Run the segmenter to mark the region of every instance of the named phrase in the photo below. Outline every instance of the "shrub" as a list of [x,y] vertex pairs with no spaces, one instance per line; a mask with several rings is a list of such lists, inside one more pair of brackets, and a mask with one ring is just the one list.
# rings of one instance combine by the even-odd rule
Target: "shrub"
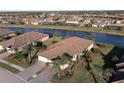
[[115,62],[119,60],[119,59],[116,55],[112,57],[112,61],[116,61]]
[[18,52],[17,54],[16,52],[15,58],[17,59],[21,59],[24,55],[20,52]]

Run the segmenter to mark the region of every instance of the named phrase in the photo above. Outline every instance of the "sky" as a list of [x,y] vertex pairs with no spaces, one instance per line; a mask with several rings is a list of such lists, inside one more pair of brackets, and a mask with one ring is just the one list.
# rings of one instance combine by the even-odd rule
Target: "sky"
[[14,10],[17,11],[19,10],[20,11],[26,10],[27,11],[33,10],[31,11],[43,10],[41,11],[46,10],[124,10],[124,0],[0,0],[0,11],[11,11],[9,10],[14,11]]

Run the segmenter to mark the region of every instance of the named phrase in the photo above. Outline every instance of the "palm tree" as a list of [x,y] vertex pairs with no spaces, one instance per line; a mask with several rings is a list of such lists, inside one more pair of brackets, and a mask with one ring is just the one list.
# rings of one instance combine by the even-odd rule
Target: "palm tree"
[[34,54],[31,58],[30,64],[31,63],[32,63],[33,60],[39,51],[39,49],[43,47],[43,43],[39,41],[38,41],[36,46],[37,48],[36,52]]
[[[96,79],[95,75],[92,70],[92,66],[91,68],[90,61],[91,63],[90,55],[89,51],[88,51],[85,49],[82,54],[82,56],[85,60],[86,64],[86,68],[91,74],[96,84],[97,83],[98,83],[97,79]],[[90,60],[89,61],[89,59],[90,59]]]
[[30,63],[31,62],[32,52],[33,51],[32,44],[27,44],[23,49],[23,51],[22,51],[24,55],[28,57],[28,62]]
[[56,60],[50,64],[54,65],[53,66],[53,67],[57,73],[57,75],[60,79],[61,75],[60,70],[60,60],[56,59],[58,60]]
[[69,64],[68,71],[69,71],[69,75],[73,74],[72,73],[72,69],[74,65],[74,63],[71,59],[68,64]]

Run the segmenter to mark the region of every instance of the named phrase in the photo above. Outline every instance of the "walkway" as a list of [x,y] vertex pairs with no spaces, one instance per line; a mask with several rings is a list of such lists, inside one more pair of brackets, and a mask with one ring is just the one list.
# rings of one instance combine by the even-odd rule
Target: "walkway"
[[7,61],[3,60],[0,59],[0,62],[8,65],[22,72],[22,71],[26,70],[24,68],[15,64],[13,64]]

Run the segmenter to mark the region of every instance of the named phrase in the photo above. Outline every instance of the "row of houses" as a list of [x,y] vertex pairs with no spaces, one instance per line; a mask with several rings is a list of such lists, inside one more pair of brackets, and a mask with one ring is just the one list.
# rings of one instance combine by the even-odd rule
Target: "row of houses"
[[[30,24],[34,25],[45,24],[52,24],[67,25],[73,25],[84,26],[99,27],[103,28],[107,26],[109,26],[115,24],[122,24],[124,23],[123,16],[121,16],[121,19],[117,19],[118,16],[114,17],[114,15],[101,14],[99,15],[100,14],[95,15],[91,14],[69,14],[53,13],[45,13],[47,14],[42,13],[44,14],[40,14],[36,17],[32,17],[35,16],[36,16],[36,15],[31,14],[27,15],[24,15],[19,17],[19,15],[15,16],[14,14],[12,17],[12,14],[9,18],[9,14],[7,17],[3,16],[0,17],[0,23],[7,24]],[[115,17],[115,21],[114,19]]]
[[2,41],[1,43],[0,41],[0,46],[4,48],[3,49],[5,48],[8,52],[15,53],[17,51],[21,51],[23,46],[25,46],[27,44],[31,43],[36,44],[38,40],[39,41],[43,42],[49,39],[49,35],[47,34],[45,34],[37,32],[28,32],[23,34],[22,34],[14,37],[10,39]]
[[[77,56],[81,55],[84,50],[88,50],[88,51],[93,48],[93,46],[94,42],[90,40],[82,39],[84,38],[74,37],[70,37],[68,38],[67,38],[63,40],[48,47],[47,48],[45,51],[41,52],[38,53],[38,60],[46,63],[48,62],[52,62],[55,58],[60,57],[65,53],[69,54],[72,58],[72,60],[76,60]],[[31,43],[35,45],[38,41],[43,42],[49,40],[49,35],[47,34],[36,32],[29,32],[13,37],[10,39],[0,42],[0,47],[2,47],[6,49],[8,53],[9,52],[14,53],[18,51],[21,51],[23,46],[27,45],[25,44],[29,44]]]

